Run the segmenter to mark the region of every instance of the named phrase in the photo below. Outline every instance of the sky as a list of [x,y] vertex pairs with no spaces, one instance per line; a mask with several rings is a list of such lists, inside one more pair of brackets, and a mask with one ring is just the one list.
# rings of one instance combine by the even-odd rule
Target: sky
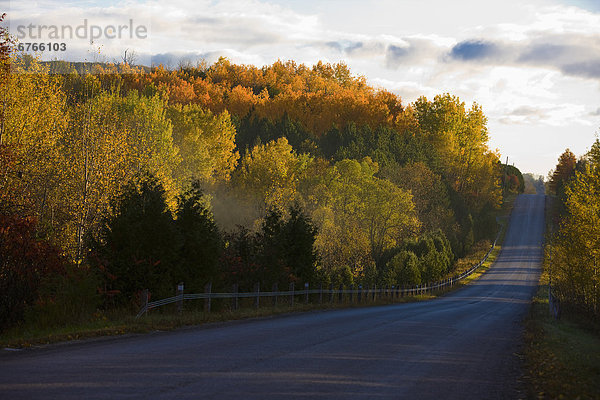
[[200,60],[212,62],[224,55],[236,63],[267,65],[279,59],[312,65],[319,61],[348,64],[354,74],[364,76],[370,84],[397,93],[407,105],[422,96],[432,99],[436,94],[449,93],[457,96],[469,106],[474,102],[480,104],[488,118],[490,146],[523,171],[546,176],[555,165],[559,155],[568,147],[578,156],[586,152],[600,132],[600,0],[391,0],[369,1],[347,0],[261,0],[77,1],[0,1],[0,10],[7,12],[11,32],[23,43],[52,41],[65,44],[66,50],[41,52],[42,59],[67,59],[73,61],[113,61],[135,51],[137,63],[148,65],[161,63],[176,68],[182,60],[194,63]]

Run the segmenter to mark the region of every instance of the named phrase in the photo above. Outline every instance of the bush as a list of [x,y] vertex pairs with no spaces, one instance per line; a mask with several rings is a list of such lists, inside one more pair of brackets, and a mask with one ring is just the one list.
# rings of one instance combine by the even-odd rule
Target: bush
[[221,276],[221,280],[228,284],[238,284],[241,290],[251,290],[256,281],[259,267],[257,259],[257,250],[256,235],[252,234],[248,229],[242,226],[238,226],[236,231],[225,234],[224,249],[220,262],[222,266]]
[[439,280],[449,271],[453,264],[454,258],[450,243],[444,234],[440,229],[436,231],[427,233],[417,240],[410,241],[406,243],[403,250],[398,253],[387,263],[386,270],[386,283],[405,285],[412,285],[424,283],[430,283]]
[[38,299],[40,286],[43,280],[49,277],[64,275],[64,266],[59,250],[45,241],[36,239],[35,234],[36,223],[34,219],[5,215],[0,214],[0,331],[23,320],[25,308]]
[[396,254],[388,263],[387,268],[391,281],[397,284],[408,286],[418,285],[422,283],[421,274],[420,262],[417,256],[411,251],[404,250]]
[[36,326],[41,328],[58,326],[87,320],[92,317],[94,313],[100,305],[100,297],[98,293],[99,279],[88,267],[67,266],[65,275],[53,275],[45,277],[40,286],[38,299],[33,306],[27,309],[25,313],[25,320]]

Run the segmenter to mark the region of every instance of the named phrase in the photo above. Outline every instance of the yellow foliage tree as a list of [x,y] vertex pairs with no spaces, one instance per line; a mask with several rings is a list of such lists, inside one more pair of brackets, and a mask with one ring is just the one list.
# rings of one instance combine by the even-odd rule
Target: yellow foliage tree
[[296,201],[300,200],[298,193],[298,186],[309,166],[313,162],[312,158],[305,154],[296,154],[285,137],[265,144],[256,146],[242,158],[239,170],[234,177],[233,185],[243,196],[258,199],[263,209],[275,207],[284,212]]
[[235,150],[235,138],[236,132],[227,111],[216,115],[196,104],[185,106],[175,105],[168,107],[168,117],[173,125],[173,139],[181,157],[181,161],[176,170],[176,178],[183,184],[196,180],[212,183],[218,180],[228,180],[237,163],[239,155]]

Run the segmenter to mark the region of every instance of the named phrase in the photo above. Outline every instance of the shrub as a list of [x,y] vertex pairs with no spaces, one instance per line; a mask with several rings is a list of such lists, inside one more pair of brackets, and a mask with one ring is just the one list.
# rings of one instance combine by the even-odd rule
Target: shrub
[[398,284],[408,286],[422,284],[420,262],[414,252],[405,250],[396,254],[387,264],[387,268],[391,281]]
[[22,218],[14,216],[0,214],[0,331],[22,320],[26,307],[38,299],[40,286],[44,278],[64,274],[64,265],[58,249],[47,242],[36,238],[35,233],[36,224],[34,218]]
[[100,304],[100,296],[97,291],[99,283],[98,276],[91,271],[89,267],[68,265],[64,274],[56,274],[45,277],[40,285],[38,298],[34,305],[25,311],[25,320],[40,328],[58,326],[86,320],[92,317]]

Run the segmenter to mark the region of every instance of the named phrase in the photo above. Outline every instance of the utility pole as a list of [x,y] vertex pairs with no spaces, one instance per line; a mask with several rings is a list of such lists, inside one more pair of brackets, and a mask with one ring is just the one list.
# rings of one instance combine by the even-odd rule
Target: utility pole
[[503,191],[503,196],[506,191],[507,182],[508,174],[507,176],[508,161],[509,159],[507,155],[505,166],[504,168],[503,179],[503,183],[502,187]]

